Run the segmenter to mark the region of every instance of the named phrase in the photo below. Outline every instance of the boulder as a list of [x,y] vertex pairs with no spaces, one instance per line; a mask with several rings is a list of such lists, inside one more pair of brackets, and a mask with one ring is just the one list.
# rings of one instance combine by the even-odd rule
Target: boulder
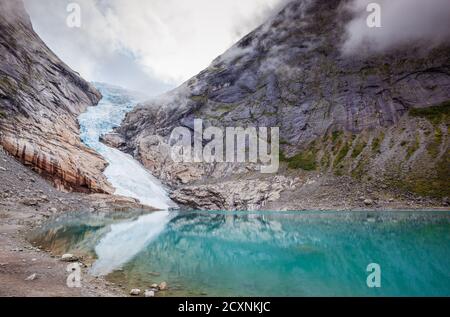
[[78,257],[72,254],[63,254],[61,258],[61,261],[68,262],[74,262],[78,261]]
[[161,291],[163,291],[167,289],[167,284],[166,282],[162,282],[158,285],[158,289]]
[[153,297],[155,296],[155,292],[152,290],[146,290],[144,293],[144,297]]
[[132,296],[139,296],[141,292],[141,290],[139,289],[131,289],[130,294]]

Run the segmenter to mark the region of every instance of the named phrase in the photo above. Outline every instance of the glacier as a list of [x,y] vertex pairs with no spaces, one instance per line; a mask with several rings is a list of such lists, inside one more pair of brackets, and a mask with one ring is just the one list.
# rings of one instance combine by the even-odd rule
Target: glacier
[[105,84],[95,83],[95,85],[104,96],[97,106],[88,108],[86,112],[80,115],[78,119],[80,125],[81,137],[82,141],[88,146],[104,157],[109,164],[104,173],[108,180],[115,189],[115,194],[137,199],[143,204],[162,210],[168,210],[176,205],[170,200],[166,188],[138,162],[129,155],[118,150],[110,147],[100,142],[100,136],[112,131],[112,129],[120,125],[127,112],[131,111],[136,104],[146,98],[138,93],[130,92],[120,88]]

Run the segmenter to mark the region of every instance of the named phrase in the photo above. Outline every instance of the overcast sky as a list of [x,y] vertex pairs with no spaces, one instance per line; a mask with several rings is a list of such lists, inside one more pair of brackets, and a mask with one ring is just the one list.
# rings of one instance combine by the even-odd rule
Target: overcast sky
[[[24,0],[36,31],[47,44],[62,60],[88,80],[106,82],[145,92],[151,95],[158,94],[178,85],[207,67],[214,58],[221,54],[244,35],[251,31],[271,15],[277,12],[286,0],[78,0],[74,1],[62,0]],[[67,5],[73,1],[81,6],[81,28],[70,28],[66,25]]]

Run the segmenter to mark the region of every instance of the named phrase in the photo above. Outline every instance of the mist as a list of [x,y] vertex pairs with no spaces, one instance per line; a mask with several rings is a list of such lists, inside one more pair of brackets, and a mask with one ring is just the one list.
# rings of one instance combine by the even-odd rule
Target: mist
[[[450,44],[450,0],[432,0],[428,1],[420,0],[352,0],[344,8],[355,16],[346,26],[346,40],[342,48],[343,53],[347,54],[351,54],[362,51],[368,53],[378,53],[405,45],[413,44],[422,49],[430,49],[445,43]],[[381,8],[381,28],[369,28],[366,23],[367,16],[371,13],[366,11],[367,5],[374,2],[380,4]]]

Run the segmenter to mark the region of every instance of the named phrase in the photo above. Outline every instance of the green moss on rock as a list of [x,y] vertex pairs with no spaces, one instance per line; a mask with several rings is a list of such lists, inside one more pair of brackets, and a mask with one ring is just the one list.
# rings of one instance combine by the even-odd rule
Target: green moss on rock
[[311,171],[316,169],[316,150],[312,147],[309,148],[309,149],[301,152],[290,158],[286,158],[283,154],[279,156],[283,158],[282,160],[288,163],[288,167],[292,169],[302,169],[307,171]]
[[440,152],[440,148],[442,141],[442,137],[443,137],[441,129],[437,128],[435,131],[434,136],[430,143],[427,146],[427,151],[432,158],[437,158]]
[[385,136],[384,132],[382,132],[379,136],[375,137],[372,142],[372,152],[375,153],[379,153],[380,151],[381,145],[384,140]]
[[406,158],[408,159],[418,150],[420,146],[420,142],[419,137],[417,134],[414,141],[407,149],[407,153]]
[[356,158],[362,153],[364,149],[367,145],[367,142],[361,140],[357,142],[353,149],[351,156],[352,158]]
[[343,134],[343,132],[341,131],[334,131],[333,133],[332,131],[331,138],[332,142],[334,145]]
[[364,174],[366,163],[366,161],[362,159],[358,162],[358,163],[356,167],[351,171],[351,176],[356,179],[358,179],[360,180]]
[[423,108],[416,108],[410,109],[409,114],[414,117],[417,117],[426,119],[435,125],[448,120],[450,112],[450,100],[449,100],[437,105],[429,107]]
[[448,177],[450,174],[450,153],[447,153],[443,158],[443,159],[438,162],[435,167],[434,173],[427,173],[427,176],[419,177],[413,177],[404,182],[403,186],[408,190],[412,192],[423,196],[427,196],[437,198],[442,198],[450,196],[450,178]]
[[351,146],[350,146],[349,142],[345,142],[343,146],[342,146],[337,154],[337,155],[334,161],[334,166],[337,167],[347,155],[349,151]]
[[321,165],[324,169],[328,169],[330,165],[330,160],[331,160],[329,155],[327,151],[326,153],[324,153],[321,159]]

